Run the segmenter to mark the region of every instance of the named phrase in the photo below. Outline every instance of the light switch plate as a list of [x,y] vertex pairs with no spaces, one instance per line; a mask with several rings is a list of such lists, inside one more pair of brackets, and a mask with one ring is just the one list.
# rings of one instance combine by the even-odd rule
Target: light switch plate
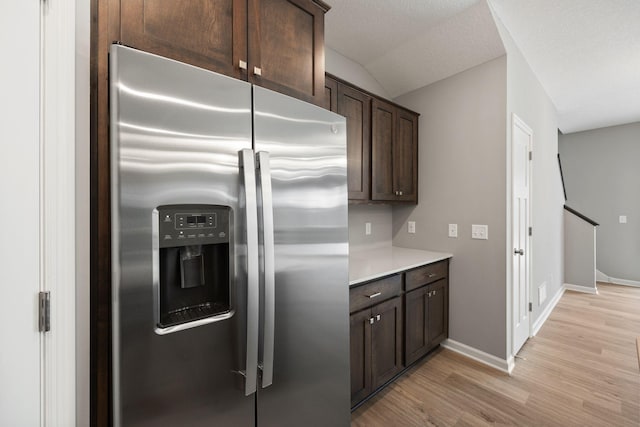
[[625,215],[620,215],[619,218],[619,223],[623,224],[627,223],[627,216]]
[[472,239],[475,239],[488,240],[488,225],[479,225],[473,224],[472,227]]
[[455,238],[459,237],[458,236],[458,229],[457,224],[449,224],[448,227],[448,237]]
[[370,222],[366,222],[365,225],[365,235],[371,235],[371,224]]
[[416,224],[415,221],[408,221],[408,233],[413,234],[415,234],[416,230],[415,228]]

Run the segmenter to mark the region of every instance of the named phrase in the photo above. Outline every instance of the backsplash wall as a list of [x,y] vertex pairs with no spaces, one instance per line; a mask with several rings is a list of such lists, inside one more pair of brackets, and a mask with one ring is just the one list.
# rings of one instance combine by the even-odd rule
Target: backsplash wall
[[[349,235],[350,251],[371,249],[382,246],[391,246],[392,242],[392,208],[388,205],[349,205]],[[371,223],[371,234],[366,236],[365,232],[366,222]]]

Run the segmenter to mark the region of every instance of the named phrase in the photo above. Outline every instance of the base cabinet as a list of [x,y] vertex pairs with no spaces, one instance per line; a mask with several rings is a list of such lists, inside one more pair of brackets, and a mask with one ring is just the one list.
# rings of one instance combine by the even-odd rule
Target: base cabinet
[[[380,389],[388,382],[439,345],[448,335],[448,320],[449,288],[448,273],[449,261],[446,259],[351,288],[350,293],[350,352],[351,374],[351,406],[354,407]],[[373,304],[377,299],[383,302]]]
[[396,297],[361,311],[351,314],[350,319],[351,329],[350,333],[351,387],[351,404],[354,406],[395,376],[403,369],[402,357],[403,327],[402,298]]
[[405,364],[409,365],[419,359],[441,343],[448,336],[448,284],[446,278],[431,284],[406,293],[405,298]]

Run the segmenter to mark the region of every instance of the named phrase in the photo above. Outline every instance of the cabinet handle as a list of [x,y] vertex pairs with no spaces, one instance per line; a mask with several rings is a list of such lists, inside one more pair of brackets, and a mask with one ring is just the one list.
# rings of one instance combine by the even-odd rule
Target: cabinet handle
[[434,292],[430,291],[428,293],[428,297],[431,298],[433,293]]
[[381,295],[381,292],[377,292],[371,295],[367,295],[368,298],[371,299],[377,297]]
[[428,276],[428,278],[432,278],[438,275],[435,273],[429,273]]
[[376,321],[380,321],[381,317],[381,315],[379,314],[377,315],[376,316]]
[[262,70],[261,72],[261,68],[257,67],[254,67],[253,73],[257,76],[261,76]]
[[369,323],[372,324],[373,324],[375,320],[374,319],[373,317],[369,319]]
[[243,70],[247,70],[247,62],[242,60],[239,60],[239,69]]
[[401,191],[399,191],[399,195],[402,196],[403,194],[403,192]]

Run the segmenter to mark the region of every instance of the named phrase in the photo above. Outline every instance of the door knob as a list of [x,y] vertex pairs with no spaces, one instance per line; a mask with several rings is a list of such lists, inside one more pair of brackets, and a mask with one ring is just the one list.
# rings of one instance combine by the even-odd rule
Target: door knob
[[514,254],[524,255],[524,250],[522,249],[514,249]]

